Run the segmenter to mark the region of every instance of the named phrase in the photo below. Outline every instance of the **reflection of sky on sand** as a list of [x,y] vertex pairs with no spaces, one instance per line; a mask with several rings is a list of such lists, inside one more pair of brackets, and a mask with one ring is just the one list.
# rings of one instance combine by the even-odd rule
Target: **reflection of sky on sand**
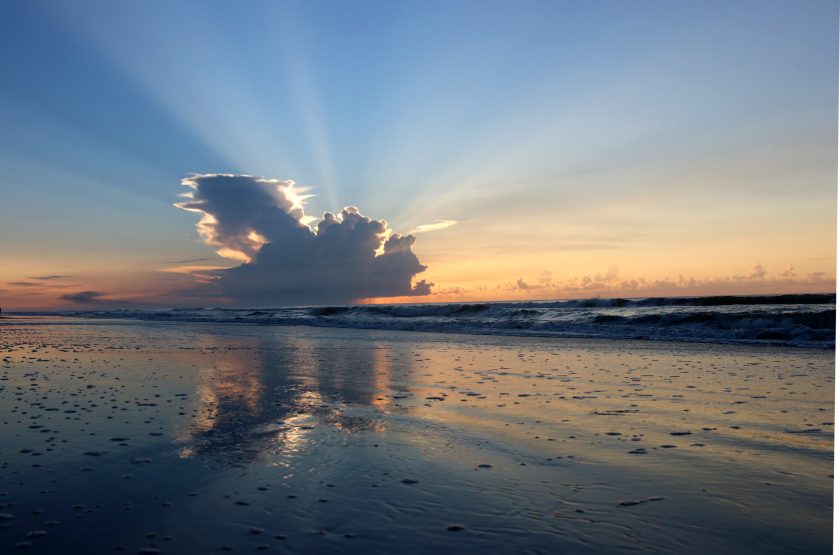
[[[622,469],[645,472],[656,467],[649,458],[625,456],[640,447],[650,453],[675,443],[681,428],[693,430],[692,441],[680,446],[702,454],[703,460],[749,465],[759,455],[766,467],[777,471],[804,466],[796,449],[813,451],[817,456],[833,449],[831,436],[821,433],[790,433],[798,421],[809,422],[831,400],[814,396],[816,378],[804,372],[810,363],[783,356],[777,357],[779,371],[771,378],[750,370],[751,355],[723,358],[659,354],[654,357],[642,351],[628,353],[616,350],[529,353],[515,347],[441,343],[366,342],[350,345],[305,334],[272,332],[254,339],[207,333],[200,348],[215,355],[198,357],[194,421],[177,430],[181,456],[204,458],[223,464],[240,465],[257,461],[287,466],[322,442],[337,441],[331,434],[367,432],[383,433],[404,419],[437,424],[497,442],[500,448],[545,458],[566,447],[572,437],[595,435],[595,441],[574,448],[604,464],[620,463]],[[408,434],[419,453],[437,449],[424,436]],[[691,455],[681,450],[670,455],[672,464],[681,458],[691,474]],[[453,453],[442,450],[434,455],[445,459]],[[813,476],[815,469],[806,462],[804,472]],[[798,366],[785,367],[785,358],[796,361]],[[779,404],[785,395],[791,402]]]
[[211,362],[204,356],[197,358],[195,416],[189,426],[182,426],[177,433],[181,457],[208,457],[224,464],[242,465],[257,460],[278,464],[288,464],[288,459],[306,448],[309,434],[319,425],[327,425],[344,432],[385,431],[385,422],[381,417],[388,414],[391,364],[388,346],[383,346],[355,352],[349,357],[330,352],[332,348],[304,337],[276,335],[270,340],[248,340],[244,346],[239,338],[232,347],[228,337],[207,335],[199,348],[216,353]]
[[757,364],[755,351],[737,349],[721,357],[713,350],[684,353],[678,346],[673,352],[647,353],[642,349],[625,350],[598,348],[567,352],[528,353],[528,349],[512,347],[488,348],[426,346],[415,348],[412,395],[416,405],[411,412],[420,418],[499,442],[500,448],[518,448],[552,457],[558,452],[565,454],[569,440],[590,436],[593,440],[575,446],[575,452],[603,464],[619,464],[623,471],[661,472],[651,457],[627,457],[628,452],[643,446],[648,453],[681,447],[670,453],[670,464],[685,465],[686,476],[698,477],[710,465],[752,467],[760,457],[762,468],[783,473],[792,468],[814,480],[821,478],[822,469],[802,457],[805,452],[820,460],[833,454],[833,399],[831,394],[832,374],[794,351],[781,350]]
[[[7,350],[0,399],[5,426],[0,428],[0,478],[16,515],[18,535],[0,537],[0,550],[13,547],[23,533],[53,519],[72,524],[52,530],[42,544],[71,545],[78,552],[104,552],[121,543],[131,552],[149,545],[148,532],[174,537],[165,552],[216,552],[224,545],[253,551],[252,527],[284,535],[276,550],[303,553],[345,553],[349,545],[363,553],[465,552],[522,553],[588,552],[705,553],[710,551],[780,553],[824,552],[831,539],[832,353],[806,350],[660,344],[651,342],[559,341],[370,331],[238,326],[99,323],[21,328],[0,336]],[[104,508],[83,519],[72,507]],[[455,536],[445,528],[452,522],[467,526]]]

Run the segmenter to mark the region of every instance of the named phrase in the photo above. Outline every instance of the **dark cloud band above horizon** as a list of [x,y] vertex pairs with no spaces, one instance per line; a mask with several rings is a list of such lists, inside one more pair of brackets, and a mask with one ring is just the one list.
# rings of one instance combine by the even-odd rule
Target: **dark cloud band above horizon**
[[354,206],[345,207],[339,214],[326,212],[314,228],[305,223],[304,202],[307,197],[294,187],[294,182],[231,174],[198,174],[183,180],[182,184],[192,189],[176,207],[203,214],[196,228],[206,243],[216,247],[219,255],[242,261],[240,266],[217,272],[215,282],[234,303],[252,306],[324,304],[346,304],[369,298],[428,295],[432,285],[424,280],[412,284],[414,276],[426,270],[412,250],[415,237],[389,232],[386,222],[365,216]]
[[61,295],[59,298],[77,304],[93,304],[101,302],[106,295],[106,293],[95,291],[82,291],[74,293]]

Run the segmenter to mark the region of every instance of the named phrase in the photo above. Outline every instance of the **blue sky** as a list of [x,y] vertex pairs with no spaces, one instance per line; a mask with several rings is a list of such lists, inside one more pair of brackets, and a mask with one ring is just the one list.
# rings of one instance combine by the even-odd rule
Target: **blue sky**
[[838,6],[836,2],[145,2],[32,2],[5,2],[0,27],[0,251],[9,262],[0,278],[12,282],[33,273],[74,274],[79,288],[107,288],[106,276],[126,275],[115,288],[128,295],[132,273],[153,272],[173,260],[218,256],[195,234],[195,219],[171,206],[189,173],[240,173],[294,180],[313,194],[305,210],[315,216],[353,204],[402,233],[443,219],[459,222],[450,229],[419,235],[415,248],[438,290],[473,298],[523,294],[506,284],[551,273],[550,287],[534,295],[562,296],[561,284],[617,265],[627,279],[675,280],[679,274],[709,281],[738,275],[761,263],[777,275],[794,265],[800,275],[822,273],[833,279],[836,166]]

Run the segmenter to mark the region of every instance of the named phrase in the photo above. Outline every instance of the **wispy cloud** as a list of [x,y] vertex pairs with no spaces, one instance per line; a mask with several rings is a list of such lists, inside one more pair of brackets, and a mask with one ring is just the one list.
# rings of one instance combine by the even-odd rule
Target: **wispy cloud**
[[62,282],[57,283],[54,281],[67,276],[57,276],[56,278],[30,277],[30,279],[39,280],[42,281],[17,281],[7,282],[7,285],[19,288],[26,288],[46,291],[47,290],[66,289],[68,288],[79,287],[79,284]]
[[415,234],[436,231],[446,229],[454,226],[459,223],[455,220],[440,220],[440,221],[430,224],[419,225],[410,231],[409,233]]
[[202,258],[187,259],[183,260],[165,261],[164,264],[188,264],[192,263],[209,261],[214,259],[208,257],[200,257]]
[[61,275],[46,275],[44,276],[30,276],[29,279],[42,280],[56,280],[68,278],[72,277],[73,276]]

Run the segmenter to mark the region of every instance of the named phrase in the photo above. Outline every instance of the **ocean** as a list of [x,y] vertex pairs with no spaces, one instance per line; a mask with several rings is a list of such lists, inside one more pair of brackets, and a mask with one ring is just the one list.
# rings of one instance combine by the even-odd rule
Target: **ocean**
[[742,344],[765,344],[820,348],[833,348],[835,344],[835,294],[798,294],[791,295],[676,297],[629,299],[622,298],[550,301],[382,305],[242,309],[220,308],[138,310],[134,309],[65,311],[51,314],[76,317],[157,321],[305,326],[521,336],[635,339]]

